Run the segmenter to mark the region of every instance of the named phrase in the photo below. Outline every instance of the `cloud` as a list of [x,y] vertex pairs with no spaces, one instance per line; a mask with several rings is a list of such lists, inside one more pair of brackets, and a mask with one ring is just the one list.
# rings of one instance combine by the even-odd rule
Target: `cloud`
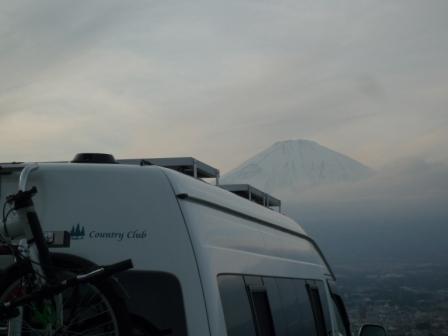
[[446,203],[448,196],[448,165],[415,158],[407,160],[401,160],[385,167],[369,179],[349,185],[329,186],[297,194],[286,203],[286,211],[304,225],[308,232],[320,242],[330,259],[338,263],[369,262],[377,261],[388,262],[446,262],[447,245],[446,245],[448,214]]
[[37,4],[31,1],[1,4],[0,17],[0,140],[6,144],[6,136],[20,131],[19,125],[25,125],[34,144],[16,142],[2,148],[2,160],[27,159],[31,156],[51,160],[68,151],[85,148],[116,152],[121,156],[171,154],[195,155],[226,170],[276,141],[291,138],[312,138],[377,167],[400,156],[427,153],[437,157],[437,148],[448,144],[447,105],[447,82],[446,1],[435,1],[423,4],[418,1],[325,1],[247,1],[226,2],[134,1],[130,4],[118,1],[68,2],[41,1]]

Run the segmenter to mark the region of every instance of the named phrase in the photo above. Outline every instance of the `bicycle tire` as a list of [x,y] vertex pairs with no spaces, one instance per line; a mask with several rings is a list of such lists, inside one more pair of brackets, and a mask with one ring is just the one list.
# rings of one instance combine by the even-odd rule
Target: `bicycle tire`
[[[41,331],[49,326],[35,317],[41,318],[42,310],[31,306],[25,307],[26,311],[23,315],[23,321],[22,334],[33,336],[48,335],[55,336],[84,335],[93,336],[97,335],[128,336],[132,334],[129,315],[124,300],[115,293],[110,278],[94,284],[83,284],[63,292],[64,327],[51,333]],[[33,272],[29,266],[13,268],[0,276],[0,302],[22,295],[25,290],[22,285],[23,280]],[[58,270],[56,274],[58,278],[66,278],[69,274],[73,274],[73,269],[63,265],[54,264]],[[0,336],[8,335],[8,321],[0,321]]]

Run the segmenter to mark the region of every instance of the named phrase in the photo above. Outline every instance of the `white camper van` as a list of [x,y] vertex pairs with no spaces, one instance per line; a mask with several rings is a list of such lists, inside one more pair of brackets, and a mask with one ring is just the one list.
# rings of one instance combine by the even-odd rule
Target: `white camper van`
[[[44,231],[53,232],[68,231],[71,237],[70,244],[49,249],[55,259],[70,266],[103,265],[130,258],[135,268],[116,276],[115,294],[124,300],[135,330],[128,335],[253,336],[276,335],[350,335],[350,326],[342,301],[334,289],[335,277],[317,245],[296,222],[280,213],[280,202],[273,197],[248,186],[219,186],[219,171],[193,158],[119,160],[103,155],[78,155],[75,161],[56,163],[38,163],[20,182],[24,185],[37,188],[34,204]],[[7,196],[16,192],[25,164],[0,164],[0,200],[2,205]],[[205,183],[206,178],[215,178],[217,183]]]

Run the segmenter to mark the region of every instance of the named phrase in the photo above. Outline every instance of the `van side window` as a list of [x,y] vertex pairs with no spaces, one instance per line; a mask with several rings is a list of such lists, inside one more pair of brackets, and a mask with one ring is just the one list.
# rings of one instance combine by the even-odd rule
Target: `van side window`
[[332,330],[332,326],[330,314],[329,304],[329,300],[327,296],[327,293],[325,289],[325,284],[323,281],[319,280],[315,280],[314,282],[317,287],[319,291],[320,300],[322,305],[324,315],[325,319],[325,323],[327,330],[326,336],[330,334]]
[[256,335],[254,323],[253,323],[251,306],[243,277],[239,275],[218,275],[218,282],[227,330],[227,336],[254,336]]
[[314,316],[315,325],[319,336],[326,336],[327,332],[325,323],[324,310],[320,299],[318,287],[312,283],[307,283],[306,287],[308,292]]
[[327,336],[332,333],[331,326],[331,320],[329,312],[329,303],[323,281],[272,277],[265,277],[242,275],[218,275],[218,282],[227,329],[228,336]]
[[267,294],[266,290],[262,287],[257,287],[249,286],[248,289],[250,294],[252,306],[256,324],[258,336],[275,336],[274,328],[273,323],[271,311]]
[[289,336],[303,335],[312,336],[317,336],[316,332],[314,318],[305,284],[305,280],[291,279],[286,279],[278,278],[276,280],[283,308],[283,312],[286,329],[284,335]]
[[180,283],[174,275],[160,272],[140,271],[135,271],[131,270],[117,275],[121,285],[125,288],[128,297],[126,298],[128,307],[134,318],[133,323],[151,334],[168,334],[174,336],[183,336],[187,335],[187,329],[182,291]]
[[335,312],[336,321],[336,325],[335,327],[340,334],[344,336],[348,336],[351,335],[351,327],[349,318],[342,298],[338,293],[336,285],[334,281],[327,281],[327,284],[330,290],[331,295],[331,299],[330,301],[333,307],[333,311]]
[[332,293],[332,298],[334,309],[336,315],[337,331],[342,335],[347,336],[351,335],[350,328],[350,324],[346,310],[342,299],[339,295]]
[[263,282],[265,287],[267,291],[269,301],[276,335],[279,336],[285,336],[287,335],[282,303],[280,296],[279,291],[277,284],[276,278],[270,277],[263,277]]

